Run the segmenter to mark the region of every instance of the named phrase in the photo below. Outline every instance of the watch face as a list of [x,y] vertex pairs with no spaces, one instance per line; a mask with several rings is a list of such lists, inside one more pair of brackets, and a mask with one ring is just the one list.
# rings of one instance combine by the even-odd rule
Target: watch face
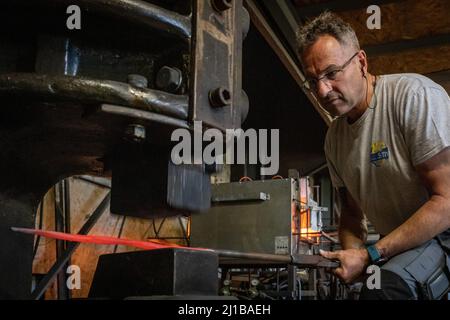
[[382,258],[381,254],[379,252],[375,246],[373,245],[368,247],[367,248],[367,249],[370,259],[372,263],[379,263]]

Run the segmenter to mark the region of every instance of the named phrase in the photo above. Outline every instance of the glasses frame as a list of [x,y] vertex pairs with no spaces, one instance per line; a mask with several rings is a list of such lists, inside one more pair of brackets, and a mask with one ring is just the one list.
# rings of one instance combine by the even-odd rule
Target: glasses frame
[[[343,65],[339,66],[338,66],[332,70],[327,72],[321,76],[317,78],[312,77],[308,79],[306,79],[303,83],[303,87],[308,90],[311,91],[317,91],[319,81],[322,81],[325,77],[326,79],[326,83],[328,83],[331,81],[336,81],[336,75],[332,78],[328,77],[332,72],[336,72],[338,74],[341,72],[343,72],[345,68],[349,65],[353,58],[357,56],[358,55],[360,51],[358,51],[349,58]],[[315,81],[315,85],[311,85],[311,81]]]

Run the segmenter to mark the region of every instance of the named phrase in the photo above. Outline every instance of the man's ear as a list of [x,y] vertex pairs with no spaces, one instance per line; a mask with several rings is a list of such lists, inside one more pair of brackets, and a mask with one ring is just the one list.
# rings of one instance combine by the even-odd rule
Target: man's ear
[[367,69],[368,69],[367,56],[364,50],[360,50],[360,52],[358,56],[359,59],[361,72],[363,77],[366,77]]

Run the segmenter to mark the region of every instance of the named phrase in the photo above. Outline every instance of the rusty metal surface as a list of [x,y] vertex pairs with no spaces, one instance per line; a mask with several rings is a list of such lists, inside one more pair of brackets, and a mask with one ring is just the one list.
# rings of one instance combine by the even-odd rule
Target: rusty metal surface
[[190,129],[190,127],[186,121],[176,119],[162,115],[145,111],[116,105],[102,104],[100,108],[102,112],[130,118],[130,119],[141,120],[145,122],[155,122],[178,128]]
[[165,33],[174,35],[184,40],[190,40],[191,36],[191,24],[190,17],[165,9],[145,1],[137,0],[50,0],[41,0],[41,2],[55,2],[59,4],[64,3],[69,5],[74,4],[81,6],[89,10],[101,12],[103,14],[108,14],[125,20],[130,23],[139,24],[153,28]]
[[[239,128],[244,120],[241,116],[241,105],[245,105],[246,101],[242,93],[242,50],[243,32],[246,27],[243,16],[242,0],[233,1],[233,5],[230,9],[220,12],[216,11],[209,1],[195,0],[193,23],[195,27],[192,40],[192,78],[190,120],[201,120],[206,124],[223,130],[228,129]],[[211,102],[210,98],[218,89],[222,92],[226,92],[228,97],[227,103],[215,104],[216,98]]]
[[[33,227],[38,201],[53,184],[68,176],[84,174],[114,178],[115,154],[125,154],[130,143],[156,159],[148,168],[169,154],[157,151],[171,147],[170,137],[174,128],[191,128],[192,120],[202,120],[207,125],[218,128],[239,128],[248,108],[248,100],[242,90],[241,72],[242,37],[248,27],[248,20],[242,16],[242,0],[225,2],[233,3],[220,12],[212,8],[208,0],[42,0],[36,1],[17,0],[8,1],[0,14],[0,147],[0,243],[15,243],[9,247],[0,245],[0,298],[25,298],[29,296],[33,243],[9,232],[10,226]],[[194,175],[187,171],[167,176],[167,161],[164,170],[153,170],[152,179],[155,187],[172,181],[177,186],[170,204],[185,212],[195,190],[202,188],[199,194],[208,198],[206,184],[209,180],[209,172],[200,171]],[[66,25],[68,4],[80,5],[82,13],[82,30],[67,30]],[[223,98],[231,102],[215,108],[209,102],[209,92],[224,87]],[[178,71],[177,75],[159,83],[163,91],[155,90],[158,71],[166,66]],[[145,130],[145,134],[130,142],[126,132],[130,127]],[[167,197],[160,197],[161,212],[166,212]],[[189,185],[179,184],[176,178],[184,179],[185,175],[191,177]],[[133,168],[135,159],[122,163],[125,168]],[[136,180],[142,179],[142,171],[136,170]],[[203,207],[208,203],[199,198],[197,205]],[[116,196],[117,178],[111,194]],[[215,5],[221,7],[219,0]]]
[[155,90],[143,88],[139,88],[126,84],[114,81],[100,80],[91,79],[67,76],[54,76],[34,74],[16,73],[18,74],[4,74],[0,75],[0,93],[13,93],[23,95],[33,95],[42,98],[51,98],[59,100],[67,100],[76,102],[91,103],[108,103],[138,108],[146,111],[150,111],[175,117],[179,119],[186,119],[188,110],[188,97],[179,95],[175,95]]

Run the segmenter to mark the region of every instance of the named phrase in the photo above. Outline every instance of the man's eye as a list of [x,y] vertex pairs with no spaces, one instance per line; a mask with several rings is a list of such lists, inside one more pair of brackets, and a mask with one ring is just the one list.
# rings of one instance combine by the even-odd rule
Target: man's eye
[[331,71],[326,74],[326,78],[330,79],[331,80],[335,80],[337,75],[339,72],[339,70],[333,70]]

